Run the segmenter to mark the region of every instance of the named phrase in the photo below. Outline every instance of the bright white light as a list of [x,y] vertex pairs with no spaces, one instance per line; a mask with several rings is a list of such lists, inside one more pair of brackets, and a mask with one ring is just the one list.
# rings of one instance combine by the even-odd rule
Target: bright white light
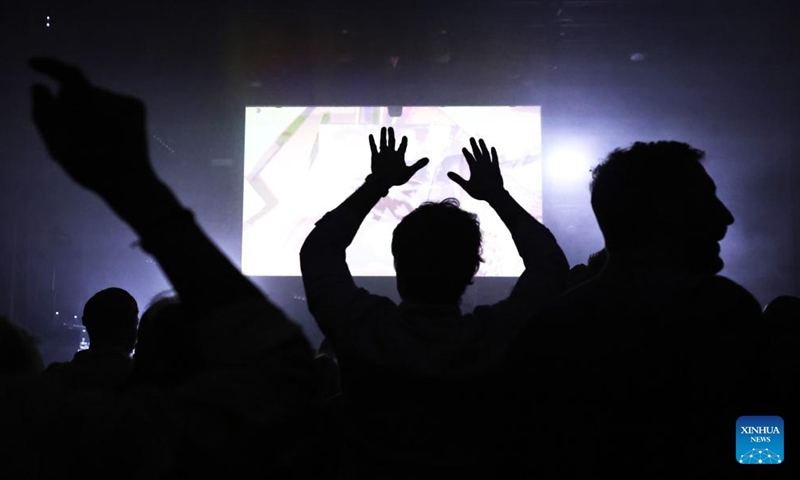
[[54,313],[57,315],[59,315],[59,312],[57,311]]
[[77,319],[77,315],[74,315],[74,319]]
[[50,16],[48,16],[50,15],[46,16],[46,27],[50,28]]
[[564,148],[549,154],[545,154],[545,169],[550,180],[573,183],[576,182],[582,182],[588,184],[591,178],[591,164],[590,157],[586,152],[579,148]]
[[360,186],[369,171],[369,134],[379,134],[381,126],[393,124],[397,139],[408,136],[407,160],[428,157],[431,163],[416,174],[408,184],[394,188],[373,210],[348,249],[347,262],[353,276],[394,276],[391,246],[392,231],[404,215],[424,201],[452,197],[458,199],[462,208],[478,215],[482,228],[495,234],[485,238],[484,253],[488,261],[480,266],[479,276],[518,276],[524,269],[511,236],[494,211],[484,202],[472,199],[446,175],[451,171],[469,179],[469,171],[461,149],[469,146],[469,137],[484,138],[488,146],[496,146],[507,189],[520,204],[529,206],[531,215],[541,219],[542,190],[541,109],[537,106],[403,106],[403,117],[389,117],[387,107],[301,107],[271,107],[261,105],[246,108],[245,117],[242,269],[246,276],[300,276],[300,266],[297,253],[316,222]]

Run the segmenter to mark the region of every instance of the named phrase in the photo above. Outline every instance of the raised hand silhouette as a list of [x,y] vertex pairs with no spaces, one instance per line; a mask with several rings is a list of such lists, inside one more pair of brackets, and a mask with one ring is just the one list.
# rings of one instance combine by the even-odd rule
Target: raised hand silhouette
[[428,158],[422,158],[410,166],[406,165],[405,156],[407,145],[407,137],[402,138],[399,146],[395,149],[395,134],[392,127],[382,127],[379,150],[373,135],[368,136],[372,154],[371,161],[372,173],[368,176],[368,180],[379,182],[387,187],[403,185],[418,171],[430,162]]
[[463,148],[462,152],[467,162],[470,172],[470,179],[466,180],[455,172],[448,172],[448,177],[456,183],[475,199],[480,200],[490,201],[505,192],[503,179],[500,171],[497,152],[495,148],[488,149],[483,139],[476,142],[475,138],[471,138],[472,154],[467,148]]
[[122,194],[121,189],[139,188],[143,182],[156,181],[156,176],[149,162],[146,128],[145,106],[139,99],[110,92],[92,85],[78,68],[50,58],[34,58],[28,63],[32,69],[48,76],[59,84],[58,92],[54,93],[46,86],[37,84],[32,87],[33,118],[50,154],[76,182],[91,190],[104,195]]
[[372,154],[372,172],[358,189],[320,219],[306,239],[299,255],[309,311],[341,360],[342,396],[346,405],[342,410],[341,478],[390,478],[394,479],[431,478],[513,478],[505,473],[528,461],[528,455],[516,446],[533,430],[517,428],[513,405],[501,391],[516,397],[516,386],[504,382],[527,384],[527,378],[509,379],[502,360],[517,331],[565,288],[569,265],[554,236],[504,189],[496,152],[472,139],[473,154],[464,150],[472,174],[469,181],[451,173],[450,178],[474,197],[486,201],[507,227],[525,267],[508,298],[493,305],[482,305],[470,313],[462,313],[461,299],[482,263],[482,231],[476,214],[461,209],[455,198],[425,202],[404,215],[392,233],[391,249],[400,303],[357,286],[347,262],[347,252],[365,219],[392,187],[403,185],[428,162],[426,157],[409,166],[405,164],[406,137],[396,147],[394,130],[383,128],[379,148],[373,135],[369,137]]
[[[316,431],[319,384],[313,362],[313,354],[302,331],[243,274],[201,229],[194,217],[152,169],[147,149],[145,107],[140,100],[94,87],[78,68],[50,59],[32,59],[30,67],[50,77],[60,86],[56,94],[40,84],[32,87],[33,118],[53,159],[80,185],[98,195],[138,235],[140,248],[155,259],[180,299],[183,310],[179,324],[160,318],[168,326],[149,335],[159,372],[181,372],[167,382],[126,382],[123,389],[105,394],[93,387],[89,396],[36,395],[30,412],[15,408],[13,413],[23,419],[6,429],[6,417],[0,415],[0,452],[7,451],[5,437],[12,439],[19,458],[7,478],[57,478],[66,458],[88,457],[81,476],[91,478],[133,478],[182,478],[196,476],[246,477],[253,471],[279,478],[305,478],[306,453],[317,440],[309,439]],[[182,364],[187,360],[203,359],[185,371]],[[7,388],[0,388],[0,403],[4,404]],[[29,472],[34,467],[34,475],[15,475],[17,471]],[[6,472],[6,456],[0,460]]]

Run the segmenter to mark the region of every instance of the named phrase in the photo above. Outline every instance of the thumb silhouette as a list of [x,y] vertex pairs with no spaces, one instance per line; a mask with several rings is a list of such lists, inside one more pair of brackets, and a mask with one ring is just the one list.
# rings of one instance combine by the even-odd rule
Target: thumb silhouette
[[423,168],[429,163],[429,159],[427,157],[423,158],[422,158],[409,167],[412,172],[413,172],[412,175],[418,171]]
[[466,190],[468,181],[456,173],[454,172],[448,172],[447,175],[451,180],[458,184],[461,188]]

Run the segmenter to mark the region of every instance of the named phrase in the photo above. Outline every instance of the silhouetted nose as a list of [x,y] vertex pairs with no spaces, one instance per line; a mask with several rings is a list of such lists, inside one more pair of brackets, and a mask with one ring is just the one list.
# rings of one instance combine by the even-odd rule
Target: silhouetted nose
[[721,218],[724,222],[726,226],[731,226],[734,222],[734,216],[722,201],[718,200],[719,205],[718,206],[720,213]]
[[714,223],[716,232],[715,234],[717,242],[721,240],[727,235],[727,228],[734,223],[734,216],[721,200],[717,199],[714,215]]

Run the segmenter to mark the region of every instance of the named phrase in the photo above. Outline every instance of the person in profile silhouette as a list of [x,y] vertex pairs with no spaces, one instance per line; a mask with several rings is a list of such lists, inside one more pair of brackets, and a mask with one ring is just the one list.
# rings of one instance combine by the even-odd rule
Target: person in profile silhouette
[[564,289],[567,281],[568,262],[552,234],[513,199],[504,187],[496,149],[488,149],[483,140],[471,140],[472,150],[462,149],[471,173],[469,181],[452,172],[447,175],[472,197],[489,203],[510,231],[526,268],[508,298],[496,304],[478,307],[466,314],[461,312],[460,299],[481,265],[481,229],[476,215],[462,210],[455,199],[424,203],[404,217],[395,228],[391,244],[401,304],[358,287],[347,266],[345,252],[365,218],[392,187],[403,185],[428,162],[424,158],[407,167],[405,160],[406,137],[397,146],[393,128],[382,128],[379,147],[371,134],[372,172],[352,195],[318,221],[304,243],[300,255],[302,274],[310,312],[335,350],[340,365],[345,438],[341,472],[344,478],[442,478],[489,475],[502,471],[506,440],[500,413],[502,402],[494,380],[507,348],[524,321]]
[[687,479],[693,475],[733,478],[742,473],[735,461],[734,429],[738,416],[764,414],[750,387],[759,374],[758,360],[746,340],[750,332],[760,329],[760,306],[745,288],[719,274],[723,267],[719,244],[735,219],[716,194],[716,186],[700,162],[705,153],[681,141],[640,142],[613,151],[593,172],[590,201],[605,240],[606,265],[598,274],[565,293],[522,331],[509,362],[522,369],[518,377],[528,379],[528,414],[522,417],[532,433],[525,448],[569,456],[563,461],[544,461],[532,468],[541,474],[571,478],[594,478],[605,474]]
[[133,363],[131,355],[136,341],[138,321],[138,306],[136,300],[124,289],[113,287],[95,293],[85,304],[82,317],[82,321],[89,337],[89,348],[75,353],[72,360],[68,362],[50,364],[45,371],[45,377],[55,382],[62,388],[99,388],[116,389],[122,387],[128,380],[132,370]]

